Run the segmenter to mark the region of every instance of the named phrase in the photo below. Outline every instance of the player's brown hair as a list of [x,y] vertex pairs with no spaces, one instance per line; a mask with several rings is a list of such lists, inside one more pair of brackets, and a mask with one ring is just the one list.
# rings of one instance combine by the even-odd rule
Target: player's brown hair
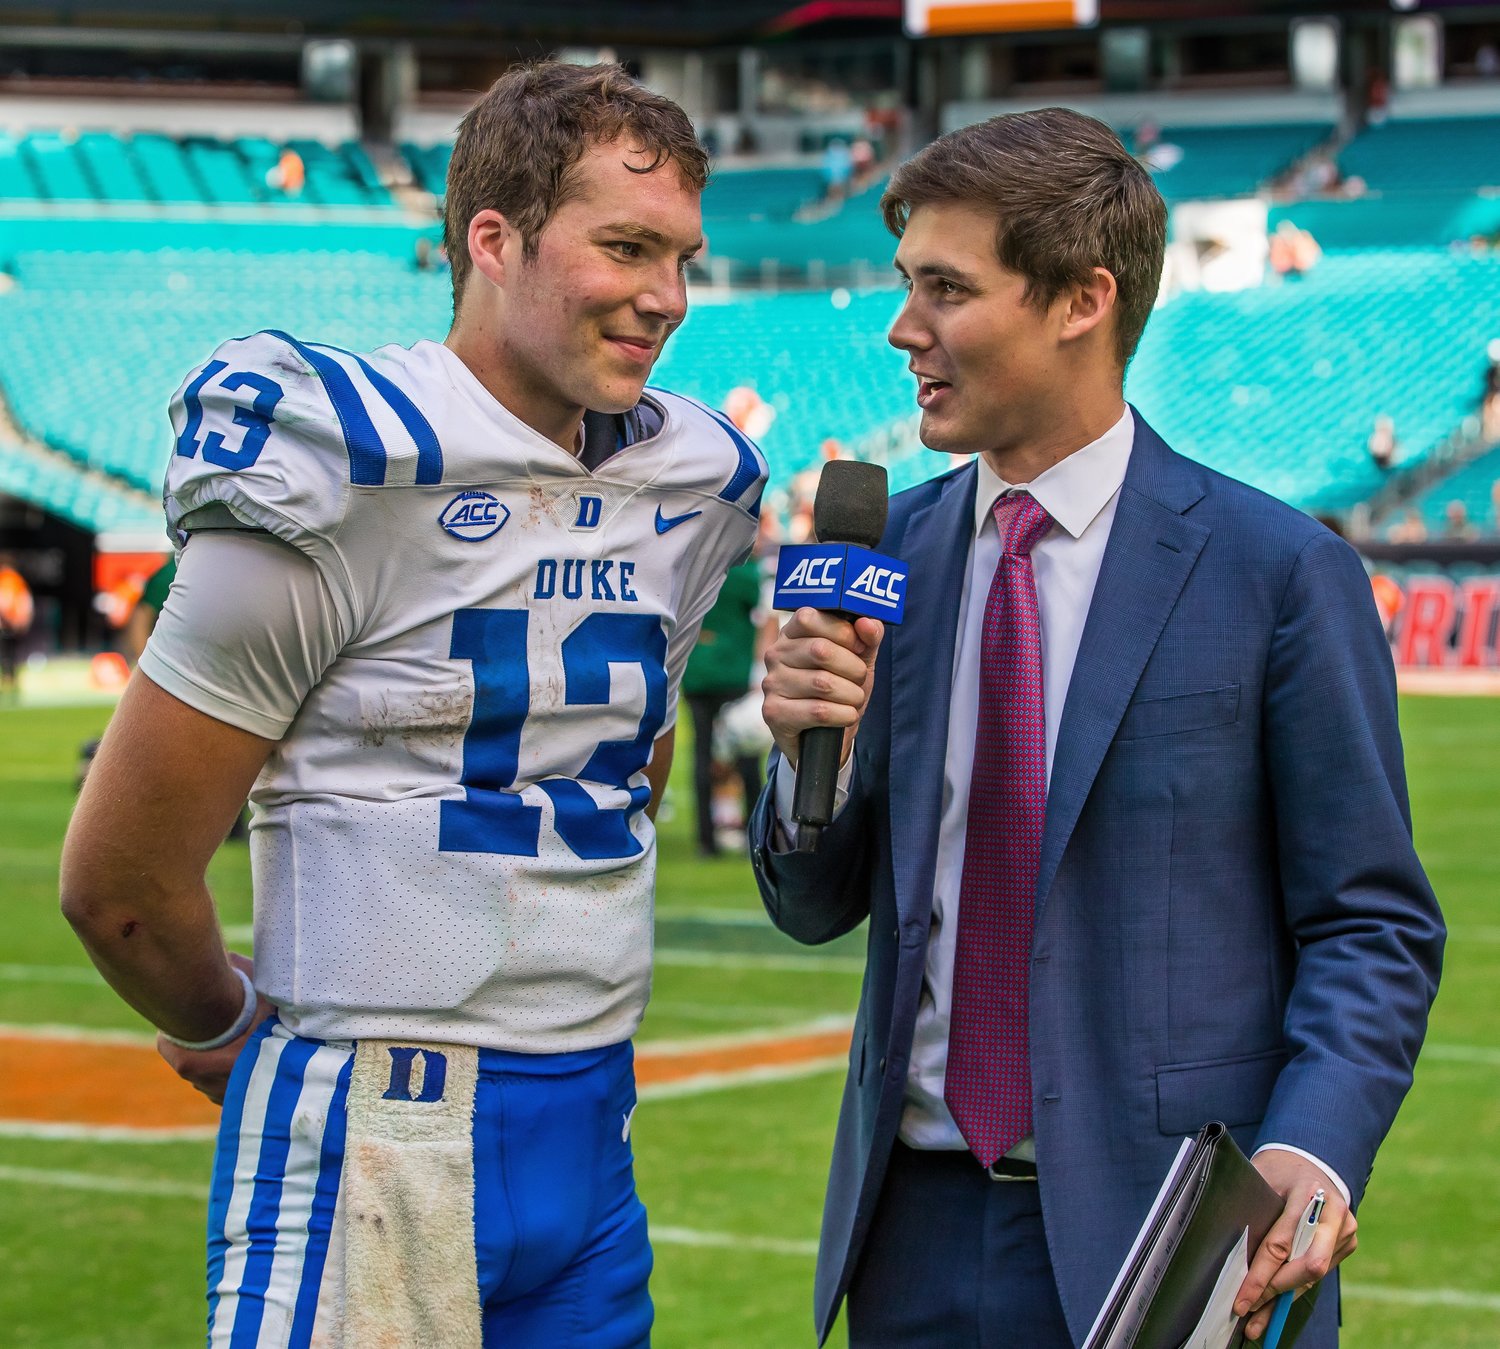
[[1122,369],[1133,356],[1157,297],[1164,258],[1167,218],[1166,204],[1146,168],[1127,151],[1114,131],[1097,119],[1057,107],[995,117],[942,136],[895,170],[880,205],[887,226],[899,238],[914,208],[932,203],[965,203],[996,213],[995,252],[1003,266],[1027,279],[1026,300],[1045,308],[1067,287],[1087,280],[1096,266],[1110,271],[1117,283],[1116,351]]
[[671,163],[690,187],[701,192],[709,175],[708,159],[685,112],[676,103],[639,85],[617,63],[583,66],[547,60],[512,68],[468,111],[459,128],[447,175],[443,238],[451,266],[455,313],[471,269],[467,238],[469,224],[479,211],[500,211],[522,235],[525,256],[535,257],[542,228],[575,189],[574,168],[590,146],[626,138],[639,150],[655,157],[645,173]]

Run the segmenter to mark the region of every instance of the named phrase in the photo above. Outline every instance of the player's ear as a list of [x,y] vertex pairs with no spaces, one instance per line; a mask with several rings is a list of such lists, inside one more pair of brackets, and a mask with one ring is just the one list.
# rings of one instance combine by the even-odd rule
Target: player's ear
[[467,242],[471,260],[475,270],[496,286],[504,287],[508,272],[520,266],[522,258],[522,236],[499,210],[486,209],[475,214],[469,224]]

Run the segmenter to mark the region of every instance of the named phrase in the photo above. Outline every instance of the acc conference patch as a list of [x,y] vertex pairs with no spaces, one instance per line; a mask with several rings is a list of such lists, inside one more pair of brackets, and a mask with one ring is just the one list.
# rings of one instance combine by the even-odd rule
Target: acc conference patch
[[501,529],[509,518],[510,510],[493,495],[482,491],[468,491],[456,495],[441,512],[439,520],[444,530],[455,537],[468,541],[480,541],[491,537]]

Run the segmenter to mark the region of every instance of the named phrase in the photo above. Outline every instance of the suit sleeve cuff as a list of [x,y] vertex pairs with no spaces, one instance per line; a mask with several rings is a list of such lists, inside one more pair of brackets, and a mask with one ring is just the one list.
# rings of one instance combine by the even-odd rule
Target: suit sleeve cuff
[[1341,1176],[1319,1157],[1298,1147],[1277,1143],[1267,1143],[1256,1149],[1253,1155],[1257,1156],[1262,1152],[1269,1150],[1284,1151],[1298,1156],[1314,1164],[1328,1176],[1340,1194],[1346,1206],[1351,1204],[1351,1192]]
[[[795,772],[784,758],[778,757],[774,771],[773,792],[774,817],[770,851],[779,854],[792,851],[792,842]],[[848,800],[854,769],[854,756],[852,752],[840,769],[837,777],[833,818],[837,819]]]

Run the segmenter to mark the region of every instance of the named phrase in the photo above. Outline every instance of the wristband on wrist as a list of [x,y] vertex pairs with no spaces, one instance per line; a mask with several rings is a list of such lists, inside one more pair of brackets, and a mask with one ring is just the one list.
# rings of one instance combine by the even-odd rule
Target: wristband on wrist
[[222,1033],[207,1040],[195,1042],[184,1040],[162,1031],[163,1038],[177,1047],[192,1051],[208,1051],[222,1048],[240,1037],[249,1027],[254,1019],[258,1005],[258,996],[251,980],[244,970],[234,965],[233,970],[243,985],[244,999],[242,1009],[232,1025]]

